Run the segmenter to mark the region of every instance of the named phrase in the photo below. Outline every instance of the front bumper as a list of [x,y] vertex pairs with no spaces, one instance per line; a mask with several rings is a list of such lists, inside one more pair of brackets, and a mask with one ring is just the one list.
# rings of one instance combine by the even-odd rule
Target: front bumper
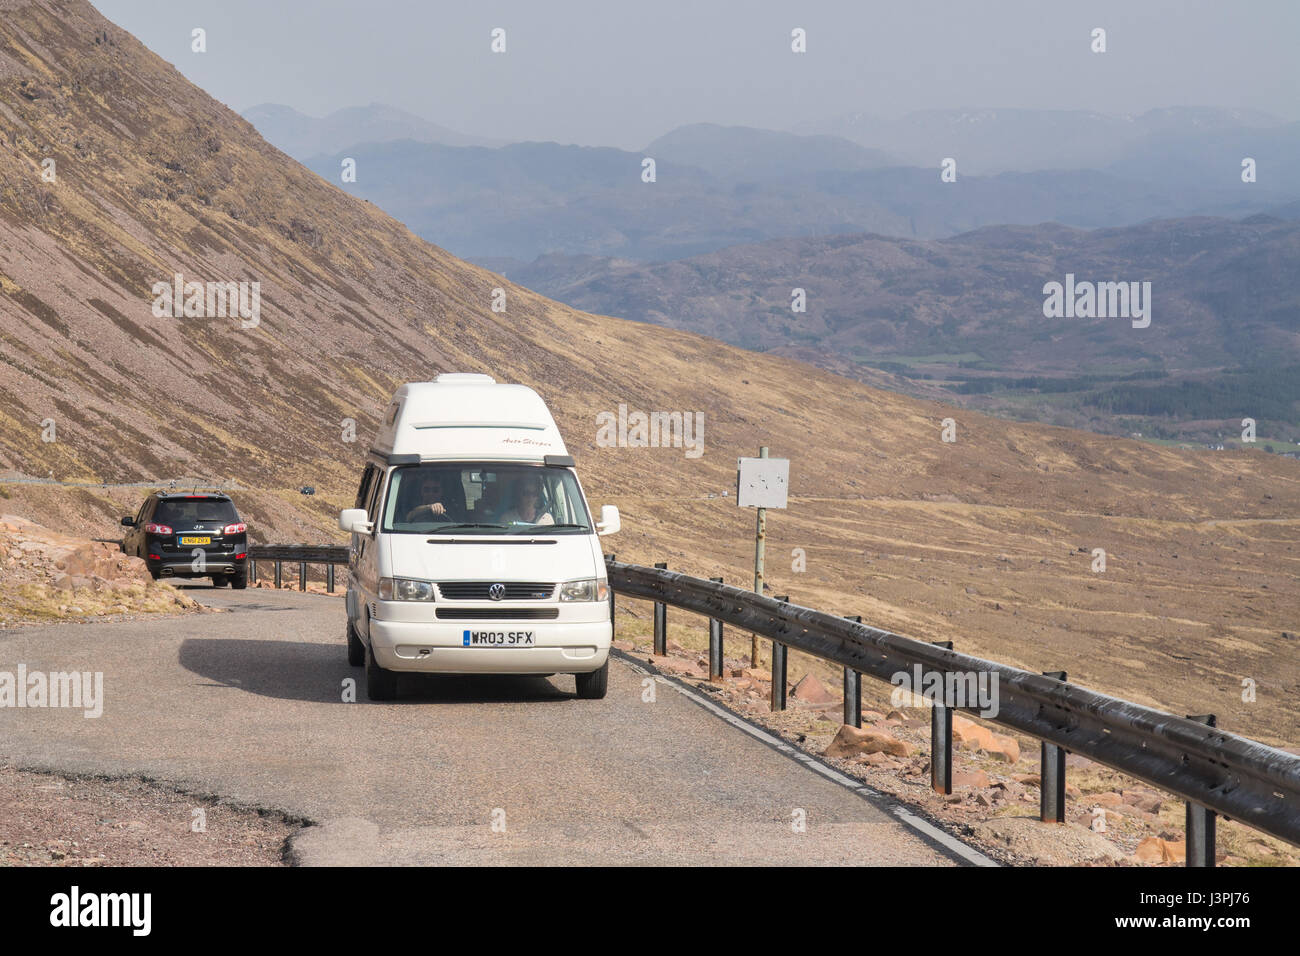
[[[370,644],[377,663],[385,669],[404,672],[460,674],[530,674],[587,673],[600,669],[606,662],[612,638],[610,621],[525,620],[408,622],[371,619],[369,623]],[[464,647],[464,634],[469,631],[533,631],[536,643],[530,647]]]

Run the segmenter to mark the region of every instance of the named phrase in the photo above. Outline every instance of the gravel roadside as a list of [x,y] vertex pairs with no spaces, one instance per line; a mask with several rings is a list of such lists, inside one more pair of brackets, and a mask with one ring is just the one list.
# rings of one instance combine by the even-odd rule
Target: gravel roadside
[[286,841],[302,824],[277,814],[266,814],[137,779],[55,775],[0,766],[0,866],[283,866]]

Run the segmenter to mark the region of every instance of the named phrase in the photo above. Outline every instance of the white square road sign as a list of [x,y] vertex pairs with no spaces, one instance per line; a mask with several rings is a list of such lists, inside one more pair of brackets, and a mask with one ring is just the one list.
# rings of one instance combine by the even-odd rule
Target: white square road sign
[[787,507],[789,472],[789,460],[772,458],[739,458],[738,465],[737,505],[741,507],[753,507],[783,509]]

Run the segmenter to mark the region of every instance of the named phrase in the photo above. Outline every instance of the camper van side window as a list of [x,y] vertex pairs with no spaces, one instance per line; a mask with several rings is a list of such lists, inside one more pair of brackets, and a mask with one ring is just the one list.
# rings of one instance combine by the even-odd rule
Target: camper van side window
[[383,473],[378,469],[374,469],[374,479],[372,482],[372,487],[368,497],[368,501],[365,506],[367,511],[368,517],[371,522],[377,521],[379,492],[383,482]]
[[371,464],[367,464],[364,470],[362,479],[355,499],[354,508],[362,508],[366,507],[372,489],[372,485],[377,469]]

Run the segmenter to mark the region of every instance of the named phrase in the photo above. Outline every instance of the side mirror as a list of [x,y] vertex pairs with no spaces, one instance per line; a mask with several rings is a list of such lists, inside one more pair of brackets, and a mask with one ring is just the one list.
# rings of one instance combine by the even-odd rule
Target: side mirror
[[373,529],[373,524],[369,521],[367,512],[363,509],[345,509],[340,513],[339,524],[340,529],[347,533],[369,534]]
[[598,536],[610,535],[619,531],[621,527],[621,521],[619,512],[616,506],[610,505],[604,505],[601,509],[601,518],[597,525]]
[[136,527],[136,522],[134,518],[130,516],[126,516],[121,518],[120,524],[125,527]]

